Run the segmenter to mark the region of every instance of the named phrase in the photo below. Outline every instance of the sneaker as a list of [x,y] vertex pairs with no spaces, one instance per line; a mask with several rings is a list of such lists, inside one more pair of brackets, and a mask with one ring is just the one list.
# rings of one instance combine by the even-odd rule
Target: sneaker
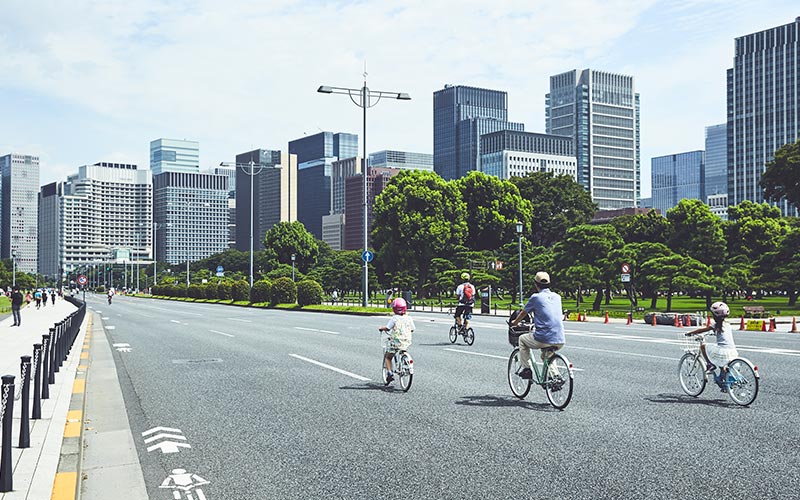
[[394,380],[394,376],[393,372],[389,371],[386,377],[387,383],[391,382]]
[[525,368],[518,372],[518,376],[523,379],[529,380],[532,379],[532,372],[530,368]]

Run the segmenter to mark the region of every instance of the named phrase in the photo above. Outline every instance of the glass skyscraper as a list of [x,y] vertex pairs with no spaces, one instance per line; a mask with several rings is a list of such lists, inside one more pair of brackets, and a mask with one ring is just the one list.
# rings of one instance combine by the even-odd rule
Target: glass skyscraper
[[446,180],[450,180],[462,177],[474,170],[480,170],[480,137],[485,134],[502,130],[524,131],[524,124],[508,122],[508,97],[506,92],[465,86],[446,85],[444,89],[434,92],[433,101],[434,123],[434,149],[433,160],[435,172]]
[[692,199],[705,200],[705,194],[703,188],[703,180],[705,176],[704,151],[692,151],[682,153],[652,158],[651,162],[652,170],[652,206],[656,209],[660,209],[662,214],[677,205],[681,199]]
[[[727,194],[727,124],[720,124],[706,127],[705,134],[705,169],[704,190],[706,197]],[[704,202],[709,203],[706,198]]]
[[[730,205],[736,205],[745,199],[759,203],[764,201],[763,190],[759,183],[766,164],[772,160],[775,151],[783,145],[797,141],[800,136],[800,63],[800,16],[792,23],[736,38],[733,68],[727,70],[727,112],[728,200]],[[797,215],[797,207],[791,207],[785,202],[781,202],[780,207],[784,215]]]
[[589,69],[580,71],[574,70],[550,77],[550,91],[546,96],[546,130],[548,134],[574,137],[577,162],[577,180],[590,194],[601,210],[635,207],[640,196],[639,96],[635,91],[634,77]]
[[16,256],[16,266],[19,271],[27,273],[36,273],[38,269],[38,248],[37,237],[39,220],[38,207],[39,178],[40,172],[39,160],[37,156],[13,153],[0,157],[1,192],[0,217],[0,256],[4,259],[12,259],[12,251]]
[[164,172],[199,172],[199,142],[195,141],[179,140],[161,138],[150,142],[150,165],[151,175],[154,176]]

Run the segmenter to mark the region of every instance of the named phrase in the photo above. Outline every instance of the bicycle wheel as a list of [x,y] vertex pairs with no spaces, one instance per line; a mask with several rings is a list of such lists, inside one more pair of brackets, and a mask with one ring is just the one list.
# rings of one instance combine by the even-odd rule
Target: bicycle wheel
[[413,370],[411,358],[407,353],[400,354],[399,365],[397,368],[397,374],[401,388],[405,393],[410,389],[413,379]]
[[388,377],[388,372],[385,365],[385,359],[382,359],[381,374],[384,385],[388,385],[389,384]]
[[515,348],[512,352],[509,358],[507,377],[512,392],[517,398],[522,399],[529,393],[531,386],[531,380],[522,378],[517,374],[522,368],[519,358],[519,348]]
[[686,353],[679,362],[678,371],[679,381],[684,392],[689,395],[695,397],[699,396],[703,391],[706,385],[706,379],[705,368],[701,357],[696,357],[695,353]]
[[569,367],[569,363],[566,358],[558,354],[553,354],[549,359],[547,365],[543,370],[545,375],[544,387],[549,401],[553,407],[560,410],[565,408],[570,402],[573,390],[573,379],[570,373]]
[[449,339],[451,343],[455,343],[457,339],[458,335],[458,330],[456,326],[452,326],[449,331]]
[[467,328],[463,335],[465,343],[469,346],[473,345],[474,341],[474,332],[472,328]]
[[750,404],[755,400],[758,393],[759,379],[752,367],[748,362],[741,358],[737,358],[728,363],[728,377],[729,383],[728,392],[731,399],[737,404],[742,406],[746,406]]

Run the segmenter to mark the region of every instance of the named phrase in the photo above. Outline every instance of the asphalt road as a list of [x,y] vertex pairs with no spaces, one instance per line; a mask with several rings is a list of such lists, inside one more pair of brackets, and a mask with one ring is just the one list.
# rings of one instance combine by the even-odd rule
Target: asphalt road
[[[114,356],[150,499],[171,499],[171,492],[158,486],[177,468],[193,475],[208,500],[319,498],[459,498],[799,498],[800,474],[799,388],[800,335],[734,332],[740,353],[757,364],[762,377],[758,398],[751,407],[738,407],[712,384],[697,399],[682,394],[677,377],[677,362],[682,353],[678,328],[596,323],[568,323],[565,353],[576,368],[574,399],[564,411],[555,410],[536,386],[523,402],[511,396],[505,375],[509,347],[502,318],[474,318],[475,345],[451,344],[446,336],[452,319],[442,314],[413,314],[417,327],[411,349],[417,370],[410,392],[380,383],[381,350],[378,329],[388,318],[267,310],[118,297],[110,307],[99,297],[87,297],[90,306],[101,314],[110,342],[122,345]],[[179,429],[189,447],[170,454],[146,449],[170,438],[144,442],[159,433],[141,434],[156,427]]]

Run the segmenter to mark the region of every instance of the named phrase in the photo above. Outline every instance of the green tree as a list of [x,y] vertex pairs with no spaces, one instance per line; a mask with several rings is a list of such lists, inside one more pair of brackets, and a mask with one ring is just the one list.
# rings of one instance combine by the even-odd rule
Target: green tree
[[590,222],[597,209],[597,205],[593,203],[588,192],[570,176],[564,175],[555,175],[549,172],[531,172],[525,177],[512,177],[510,181],[516,185],[522,198],[531,202],[532,208],[531,231],[525,233],[531,240],[534,246],[551,246],[562,239],[569,228]]
[[280,222],[268,230],[263,241],[267,254],[279,263],[291,266],[291,254],[295,255],[295,264],[301,272],[305,272],[316,265],[319,252],[318,242],[305,228],[303,224],[297,221],[291,222]]
[[645,213],[633,215],[627,215],[615,218],[610,222],[617,230],[617,231],[626,243],[643,243],[647,242],[656,243],[667,243],[669,232],[669,224],[665,217],[664,217],[655,210],[651,209]]
[[434,258],[444,255],[449,248],[464,240],[467,235],[467,227],[464,218],[466,206],[458,190],[453,183],[448,183],[435,173],[427,171],[404,171],[393,178],[375,201],[372,239],[383,274],[404,270],[417,276],[416,289],[418,293],[429,280],[430,261]]
[[795,229],[782,238],[775,251],[767,253],[760,258],[757,265],[762,283],[769,287],[786,291],[788,296],[788,305],[793,307],[796,305],[800,284],[800,245],[800,230]]
[[790,144],[784,145],[775,152],[773,160],[767,163],[765,170],[761,177],[760,184],[764,191],[765,198],[777,202],[783,198],[796,207],[800,207],[800,140]]
[[676,253],[693,258],[706,264],[713,265],[725,260],[727,252],[727,247],[722,227],[722,220],[710,211],[709,206],[699,200],[682,199],[678,205],[667,211],[667,219],[671,227],[668,243],[669,247]]
[[473,171],[465,177],[453,181],[460,191],[463,199],[467,205],[465,217],[468,228],[467,246],[477,250],[495,250],[503,244],[516,238],[516,221],[523,221],[527,227],[532,215],[531,201],[522,199],[518,189],[513,183],[481,172]]
[[759,204],[749,201],[743,201],[739,205],[730,207],[728,211],[729,221],[725,226],[725,230],[729,255],[734,256],[741,255],[753,261],[766,253],[776,251],[780,240],[791,230],[787,219],[783,218],[779,209],[766,203]]

